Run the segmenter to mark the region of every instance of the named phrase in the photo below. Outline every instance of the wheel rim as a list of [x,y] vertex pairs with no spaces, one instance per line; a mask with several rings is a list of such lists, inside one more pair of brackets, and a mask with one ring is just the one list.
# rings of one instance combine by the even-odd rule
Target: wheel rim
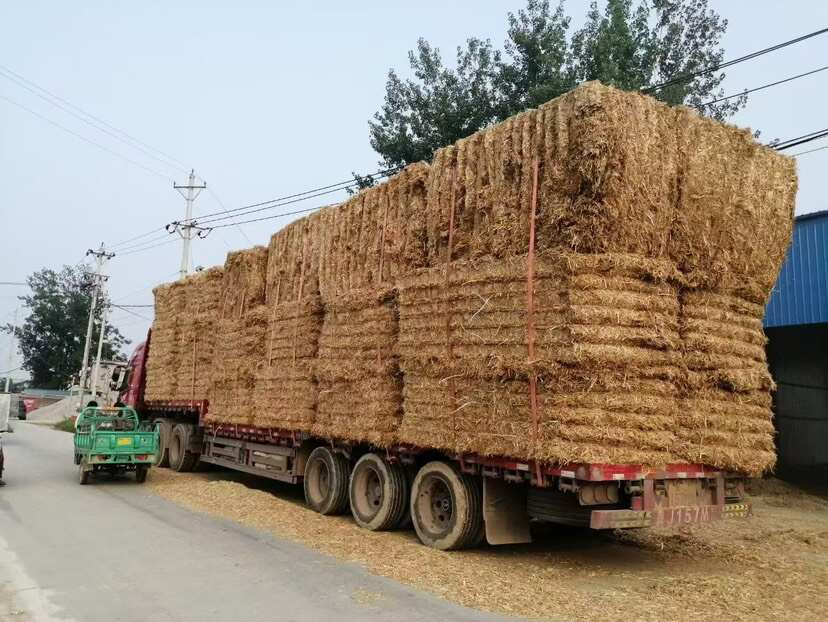
[[320,459],[315,461],[311,466],[309,475],[310,491],[311,499],[316,503],[320,503],[326,499],[330,491],[330,473],[327,464]]
[[422,526],[432,537],[439,538],[449,533],[453,527],[456,520],[455,511],[455,501],[448,483],[440,476],[432,474],[425,477],[421,485],[416,504],[417,514],[421,520]]
[[354,474],[354,493],[352,499],[353,508],[362,520],[370,521],[379,513],[384,501],[384,494],[382,477],[380,473],[373,465],[364,462]]

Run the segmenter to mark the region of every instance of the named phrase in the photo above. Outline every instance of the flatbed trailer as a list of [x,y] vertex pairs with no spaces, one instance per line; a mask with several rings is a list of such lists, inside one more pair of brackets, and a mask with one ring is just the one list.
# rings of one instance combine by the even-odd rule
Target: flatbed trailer
[[631,464],[570,464],[562,466],[498,457],[440,452],[434,449],[401,445],[385,448],[310,435],[300,431],[208,422],[209,403],[205,400],[146,401],[142,398],[147,346],[138,347],[130,362],[129,383],[120,400],[157,425],[161,436],[156,464],[187,472],[202,462],[292,484],[303,485],[308,506],[324,515],[351,512],[359,525],[372,530],[395,529],[412,523],[422,543],[439,549],[471,548],[485,540],[493,545],[531,541],[530,522],[542,521],[600,529],[686,526],[730,518],[748,517],[752,506],[745,501],[744,476],[696,464],[673,464],[654,467]]

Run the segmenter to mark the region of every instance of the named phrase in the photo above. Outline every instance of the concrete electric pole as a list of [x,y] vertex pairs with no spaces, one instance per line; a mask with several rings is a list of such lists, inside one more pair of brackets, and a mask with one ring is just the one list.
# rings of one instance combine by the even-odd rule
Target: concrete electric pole
[[89,249],[86,254],[95,256],[96,263],[95,278],[93,289],[92,300],[90,306],[85,344],[81,371],[80,376],[80,384],[79,407],[83,407],[84,388],[87,380],[87,368],[89,360],[90,347],[94,321],[95,312],[102,287],[103,276],[101,273],[104,261],[113,258],[116,254],[106,251],[102,242],[98,250]]
[[[10,334],[9,343],[8,361],[7,368],[9,370],[6,375],[5,382],[5,393],[10,393],[10,381],[13,362],[14,347],[15,339],[13,330]],[[14,310],[13,328],[17,325],[17,320],[19,307]]]
[[104,305],[102,311],[100,323],[98,345],[93,374],[91,381],[90,392],[93,400],[95,398],[98,380],[100,375],[100,367],[102,351],[102,348],[107,319],[108,305]]
[[206,188],[206,183],[196,184],[196,177],[193,169],[190,171],[187,185],[181,185],[174,183],[173,187],[185,198],[186,204],[185,220],[178,222],[172,224],[182,238],[182,255],[180,269],[180,278],[184,278],[189,273],[190,267],[190,247],[191,241],[195,233],[202,230],[192,218],[194,200],[198,197],[202,190]]

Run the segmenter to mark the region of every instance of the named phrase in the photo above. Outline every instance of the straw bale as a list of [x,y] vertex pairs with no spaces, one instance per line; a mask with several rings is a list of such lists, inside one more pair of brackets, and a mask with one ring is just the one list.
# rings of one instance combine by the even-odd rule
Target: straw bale
[[356,442],[369,442],[383,446],[391,443],[401,415],[401,379],[395,349],[397,329],[397,313],[394,292],[381,289],[356,290],[325,303],[325,313],[319,338],[319,347],[316,365],[316,375],[319,386],[319,397],[316,420],[313,431],[320,436],[333,437]]
[[330,208],[326,208],[309,216],[293,222],[272,236],[269,245],[267,269],[267,287],[266,302],[270,305],[286,303],[317,295],[319,291],[319,263],[321,255],[322,233],[322,224]]
[[145,399],[149,401],[171,400],[175,399],[178,379],[180,338],[180,315],[186,304],[183,282],[179,282],[157,286],[153,291],[155,298],[155,316],[153,322],[150,343],[151,355],[148,360]]
[[213,423],[250,425],[253,421],[254,411],[254,394],[256,374],[264,358],[269,309],[263,304],[248,310],[241,318],[226,318],[218,320],[216,327],[217,334],[214,350],[214,360],[209,390],[209,408],[206,420]]
[[676,110],[680,158],[677,210],[669,252],[694,286],[717,291],[730,291],[759,304],[764,304],[776,279],[791,238],[797,182],[794,160],[758,143],[748,131],[707,119],[688,109],[682,108]]
[[268,253],[268,247],[257,246],[252,248],[228,253],[224,266],[219,316],[221,318],[240,317],[248,310],[262,304],[265,300]]
[[423,214],[425,202],[425,185],[429,167],[426,163],[417,163],[407,167],[384,183],[365,190],[339,206],[323,210],[320,214],[320,227],[322,231],[321,256],[319,263],[319,284],[322,294],[328,297],[358,289],[376,287],[390,283],[399,275],[426,264],[425,233]]
[[178,314],[178,345],[176,366],[177,378],[174,399],[179,400],[207,400],[215,340],[215,326],[220,299],[223,268],[212,268],[186,277],[182,282],[183,307]]
[[736,392],[718,388],[695,388],[680,400],[679,427],[677,434],[677,451],[685,461],[705,464],[758,476],[762,473],[773,468],[776,461],[770,391],[766,390]]
[[534,433],[528,377],[522,375],[481,378],[461,371],[441,377],[421,372],[416,364],[405,368],[404,411],[398,437],[401,443],[422,446],[434,446],[451,452],[508,456],[520,459],[536,458],[544,461],[560,463],[592,461],[664,464],[675,457],[672,451],[678,402],[675,384],[658,378],[634,377],[607,371],[588,373],[563,367],[538,377],[538,430]]
[[401,358],[440,368],[455,359],[468,367],[482,375],[514,370],[540,369],[560,363],[592,367],[669,366],[681,364],[677,289],[666,280],[671,268],[663,262],[622,255],[587,256],[571,254],[546,254],[537,261],[534,287],[535,357],[528,362],[527,264],[524,256],[501,261],[453,262],[446,281],[445,268],[422,270],[399,282],[400,298],[399,351]]
[[684,290],[680,297],[680,330],[684,346],[685,365],[689,371],[689,382],[692,388],[708,386],[714,386],[735,391],[771,390],[774,386],[768,370],[765,351],[766,338],[762,326],[764,311],[762,306],[736,296],[704,291]]
[[312,297],[300,302],[289,302],[269,307],[264,349],[264,363],[256,372],[253,402],[255,411],[253,423],[261,427],[290,429],[310,432],[315,420],[318,395],[318,388],[315,375],[315,364],[322,321],[322,307],[320,297]]
[[666,256],[674,210],[677,169],[677,142],[673,115],[668,107],[650,98],[616,90],[592,81],[534,110],[526,111],[436,152],[430,171],[426,211],[429,266],[438,265],[446,260],[452,194],[455,198],[452,259],[498,258],[524,254],[528,251],[529,210],[533,177],[533,160],[539,157],[540,169],[537,226],[539,250],[566,249],[584,253],[634,253],[649,257]]

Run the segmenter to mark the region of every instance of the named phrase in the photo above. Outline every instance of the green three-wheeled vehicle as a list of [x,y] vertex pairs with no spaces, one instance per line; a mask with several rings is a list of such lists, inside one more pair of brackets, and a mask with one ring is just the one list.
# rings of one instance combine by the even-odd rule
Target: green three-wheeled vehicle
[[79,468],[79,484],[87,484],[93,475],[104,471],[115,474],[134,470],[137,482],[143,483],[146,479],[158,447],[159,435],[157,430],[143,426],[134,409],[125,407],[115,408],[87,407],[81,412],[76,421],[74,440],[74,449],[75,463]]

